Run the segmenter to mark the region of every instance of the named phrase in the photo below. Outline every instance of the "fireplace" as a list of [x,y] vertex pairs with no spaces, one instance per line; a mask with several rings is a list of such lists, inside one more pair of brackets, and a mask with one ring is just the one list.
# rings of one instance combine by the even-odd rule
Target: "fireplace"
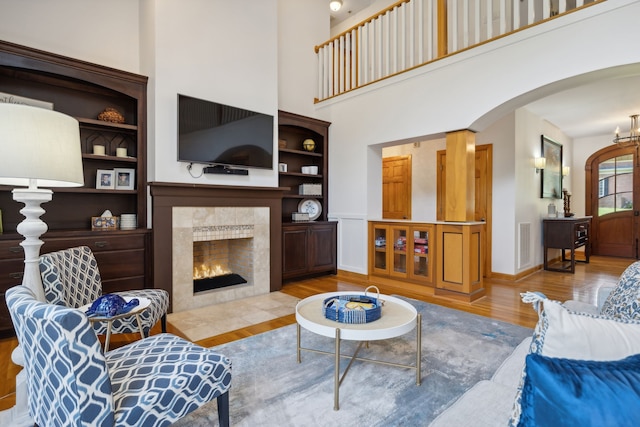
[[[195,293],[249,283],[246,278],[253,276],[253,225],[245,225],[243,226],[221,226],[228,232],[218,233],[211,233],[218,236],[212,241],[205,231],[214,230],[221,227],[194,228],[193,257],[193,285]],[[233,233],[235,229],[239,233]]]
[[[270,265],[269,207],[173,207],[173,240],[173,288],[172,292],[173,312],[178,312],[242,298],[268,293],[270,289],[269,269]],[[195,273],[201,274],[203,270],[208,270],[203,281],[195,280]],[[228,280],[238,276],[242,278],[235,282]],[[209,289],[196,289],[213,284]]]
[[[167,290],[170,295],[170,312],[178,312],[253,296],[279,290],[282,285],[281,231],[282,211],[282,195],[288,188],[228,186],[151,182],[153,238],[153,271],[154,287]],[[242,276],[248,283],[197,293],[193,293],[193,256],[194,228],[196,232],[196,241],[201,240],[197,233],[203,233],[202,240],[218,240],[221,234],[231,233],[230,239],[251,239],[253,252],[253,275]],[[253,226],[253,236],[242,236],[244,226]]]

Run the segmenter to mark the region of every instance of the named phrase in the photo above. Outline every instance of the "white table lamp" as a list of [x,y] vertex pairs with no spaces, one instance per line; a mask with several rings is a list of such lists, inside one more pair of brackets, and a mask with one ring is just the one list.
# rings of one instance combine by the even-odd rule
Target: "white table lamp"
[[[42,108],[16,104],[2,103],[0,107],[0,185],[25,188],[13,188],[13,199],[26,205],[20,211],[26,218],[17,226],[17,230],[25,239],[19,244],[24,248],[25,264],[22,284],[30,289],[40,301],[45,301],[44,293],[39,268],[39,254],[42,243],[40,236],[47,231],[47,225],[39,218],[45,211],[39,205],[52,200],[52,191],[41,187],[67,187],[80,186],[84,184],[79,125],[76,119],[58,112]],[[0,414],[0,424],[16,426],[32,424],[28,415],[26,383],[22,370],[16,380],[16,406]],[[19,346],[12,354],[12,361],[23,366],[22,352]]]

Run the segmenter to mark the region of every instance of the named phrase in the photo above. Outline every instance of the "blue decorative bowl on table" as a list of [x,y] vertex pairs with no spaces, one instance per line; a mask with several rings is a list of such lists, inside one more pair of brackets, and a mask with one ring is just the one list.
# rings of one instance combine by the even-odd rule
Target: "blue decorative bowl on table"
[[370,288],[378,288],[374,286],[370,286],[365,290],[364,295],[338,295],[325,299],[323,305],[323,315],[330,320],[350,324],[360,324],[372,322],[380,318],[383,302],[379,297],[379,290],[376,298],[366,294]]

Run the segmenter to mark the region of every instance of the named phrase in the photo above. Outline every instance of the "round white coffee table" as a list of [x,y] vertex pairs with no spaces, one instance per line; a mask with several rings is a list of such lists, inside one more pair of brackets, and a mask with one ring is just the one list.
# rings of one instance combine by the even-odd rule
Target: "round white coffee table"
[[[140,317],[140,313],[146,309],[150,304],[149,298],[139,297],[139,304],[128,312],[112,316],[100,315],[96,315],[88,316],[88,318],[91,323],[100,322],[107,322],[107,330],[105,339],[104,350],[105,354],[109,349],[109,345],[111,336],[112,326],[114,320],[124,318],[135,314],[141,338],[145,338]],[[88,304],[78,308],[80,310],[84,313],[90,308],[92,304]],[[125,297],[125,300],[128,302],[133,298],[131,297]]]
[[[297,361],[301,363],[301,350],[331,355],[335,355],[334,384],[334,410],[339,410],[339,387],[352,364],[356,360],[412,369],[416,370],[416,384],[420,386],[421,378],[421,316],[411,304],[401,299],[385,295],[379,295],[380,300],[384,301],[380,319],[365,324],[350,324],[329,320],[323,315],[323,304],[326,299],[341,295],[362,295],[357,291],[345,291],[319,294],[301,300],[296,307],[297,335]],[[413,330],[416,327],[416,358],[415,365],[406,365],[390,362],[356,357],[364,342],[382,340],[401,336]],[[301,327],[316,334],[335,339],[335,349],[333,353],[301,346]],[[340,350],[340,340],[346,340],[361,341],[353,355],[341,355]],[[351,359],[341,378],[340,376],[340,357],[346,357]]]

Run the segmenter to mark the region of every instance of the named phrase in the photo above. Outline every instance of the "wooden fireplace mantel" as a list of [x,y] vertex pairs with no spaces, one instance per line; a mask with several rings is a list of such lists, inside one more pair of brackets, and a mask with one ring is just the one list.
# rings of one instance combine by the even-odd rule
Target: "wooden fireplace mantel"
[[283,193],[290,189],[281,187],[254,187],[188,184],[158,182],[149,182],[152,199],[153,257],[153,269],[154,287],[167,290],[172,295],[172,279],[172,217],[173,207],[268,207],[270,211],[270,291],[280,290],[282,286],[282,248],[281,243],[282,201]]

